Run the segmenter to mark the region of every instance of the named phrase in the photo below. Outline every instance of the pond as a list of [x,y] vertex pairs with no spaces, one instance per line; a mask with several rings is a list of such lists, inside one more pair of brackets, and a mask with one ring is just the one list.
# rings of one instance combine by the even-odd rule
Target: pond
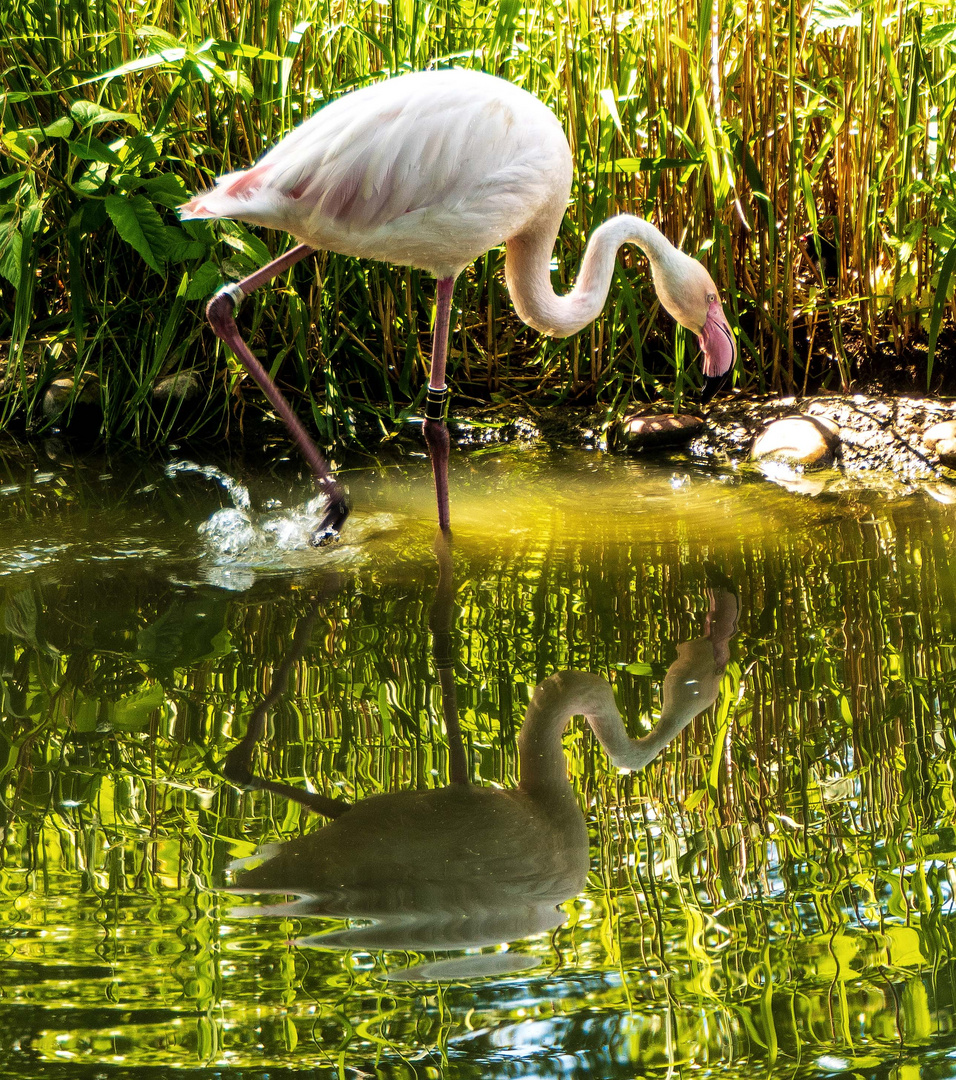
[[453,455],[451,546],[436,539],[428,462],[416,454],[344,469],[356,509],[336,547],[307,551],[306,487],[288,468],[220,470],[185,458],[158,465],[9,450],[0,472],[0,823],[0,1074],[4,1077],[409,1077],[860,1076],[907,1080],[956,1076],[956,837],[954,821],[956,595],[953,509],[919,492],[892,498],[865,486],[813,498],[736,469],[576,452],[496,449]]

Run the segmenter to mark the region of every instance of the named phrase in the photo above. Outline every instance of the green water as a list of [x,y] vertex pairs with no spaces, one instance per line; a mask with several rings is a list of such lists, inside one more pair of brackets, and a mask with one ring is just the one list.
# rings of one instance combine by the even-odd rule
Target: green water
[[[737,472],[606,457],[492,451],[455,457],[452,479],[453,549],[436,551],[428,467],[416,459],[346,471],[356,510],[337,549],[313,552],[280,538],[306,490],[288,470],[246,475],[258,540],[250,551],[200,527],[231,499],[214,478],[100,460],[7,456],[0,472],[0,855],[0,1077],[58,1077],[368,1077],[862,1076],[904,1080],[956,1076],[956,834],[954,830],[954,509],[925,495],[847,489],[813,498]],[[630,738],[647,736],[661,714],[665,678],[687,673],[718,695],[697,717],[683,716],[656,758],[638,771],[618,768],[583,718],[542,730],[542,696],[592,676],[592,689],[610,683]],[[462,742],[447,737],[456,716]]]

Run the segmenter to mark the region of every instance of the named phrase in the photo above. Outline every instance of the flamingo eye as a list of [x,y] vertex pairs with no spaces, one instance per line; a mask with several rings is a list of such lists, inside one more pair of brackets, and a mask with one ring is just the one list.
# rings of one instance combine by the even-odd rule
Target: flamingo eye
[[706,299],[708,303],[714,303],[717,299],[717,295],[712,292],[707,294]]

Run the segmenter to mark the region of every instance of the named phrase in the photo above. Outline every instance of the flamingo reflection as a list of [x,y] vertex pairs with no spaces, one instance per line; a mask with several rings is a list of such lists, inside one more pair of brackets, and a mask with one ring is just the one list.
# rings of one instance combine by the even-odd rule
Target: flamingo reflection
[[[473,950],[550,931],[567,918],[560,905],[582,892],[589,866],[588,836],[584,816],[569,780],[561,737],[572,716],[583,716],[617,768],[641,770],[697,715],[715,702],[737,620],[738,600],[728,581],[711,580],[710,607],[702,637],[682,644],[664,679],[661,718],[649,735],[635,740],[627,734],[609,682],[598,675],[572,670],[556,673],[536,687],[518,737],[519,783],[511,790],[472,786],[458,723],[451,642],[453,599],[450,551],[441,533],[435,545],[441,574],[430,621],[450,748],[450,785],[435,790],[385,793],[350,804],[253,776],[250,757],[263,732],[269,702],[254,714],[246,738],[227,756],[224,775],[241,786],[278,792],[331,819],[323,828],[263,852],[264,862],[243,871],[233,892],[293,895],[295,900],[235,909],[235,916],[321,916],[362,921],[353,926],[302,939],[298,943],[339,949]],[[530,958],[500,954],[420,966],[389,976],[409,979],[497,973],[526,966]]]

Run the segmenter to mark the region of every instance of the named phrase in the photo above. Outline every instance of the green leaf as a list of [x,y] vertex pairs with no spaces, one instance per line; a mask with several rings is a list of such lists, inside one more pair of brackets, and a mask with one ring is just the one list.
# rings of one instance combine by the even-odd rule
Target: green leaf
[[23,179],[28,176],[28,173],[24,171],[20,171],[3,176],[0,176],[0,190],[18,183]]
[[2,137],[3,142],[12,150],[19,150],[24,156],[32,153],[35,146],[49,138],[64,138],[70,135],[73,129],[73,121],[68,117],[62,117],[44,128],[36,127],[16,129],[5,132]]
[[68,117],[61,117],[45,127],[40,129],[45,137],[50,138],[50,137],[65,138],[72,134],[74,125],[72,120]]
[[647,172],[656,172],[668,169],[677,169],[700,165],[704,161],[703,157],[693,158],[673,158],[663,157],[659,158],[645,157],[643,158],[620,158],[610,162],[603,163],[600,168],[600,172],[620,172],[624,173]]
[[94,162],[74,182],[72,186],[75,191],[83,195],[94,195],[100,192],[106,182],[110,166],[105,162]]
[[917,286],[917,281],[913,271],[907,270],[899,279],[894,286],[893,293],[894,300],[900,300],[915,293]]
[[106,210],[121,237],[135,249],[152,269],[162,272],[165,255],[165,227],[159,214],[149,200],[143,194],[129,197],[110,195],[105,200]]
[[178,64],[187,56],[187,49],[177,46],[127,62],[92,78],[76,84],[77,87],[122,76],[166,64]]
[[275,62],[283,58],[277,53],[251,45],[241,43],[217,41],[212,47],[214,53],[251,59],[257,59]]
[[10,220],[0,224],[0,274],[15,286],[19,288],[21,271],[22,236],[15,220]]
[[956,44],[956,23],[950,22],[944,22],[931,27],[922,34],[921,42],[924,49],[928,50]]
[[163,205],[175,209],[189,198],[190,192],[186,187],[181,178],[171,173],[162,173],[144,181],[141,186],[146,191],[153,203]]
[[118,155],[111,149],[99,140],[90,137],[83,141],[68,140],[67,145],[74,156],[82,160],[100,162],[119,167],[122,163]]
[[165,236],[164,247],[166,261],[172,263],[182,262],[199,258],[207,253],[207,246],[201,242],[188,237],[184,231],[176,226],[168,225],[164,227]]
[[155,164],[159,160],[160,150],[153,138],[147,135],[138,135],[126,141],[122,155],[126,170],[138,169]]
[[186,300],[196,300],[205,298],[217,289],[221,283],[221,275],[218,267],[214,262],[207,261],[200,266],[191,277],[185,296]]
[[82,130],[97,124],[124,122],[140,130],[142,126],[140,118],[134,113],[112,111],[92,101],[81,99],[73,102],[70,108],[71,115]]

